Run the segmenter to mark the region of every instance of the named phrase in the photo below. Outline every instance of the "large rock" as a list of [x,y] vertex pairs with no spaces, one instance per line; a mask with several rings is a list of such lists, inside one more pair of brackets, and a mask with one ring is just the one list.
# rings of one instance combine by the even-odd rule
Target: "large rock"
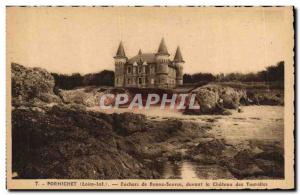
[[205,88],[202,88],[196,91],[197,97],[196,95],[196,100],[200,106],[200,111],[203,113],[212,113],[215,111],[218,101],[219,97],[218,93],[215,92]]
[[192,148],[189,152],[190,155],[195,157],[198,155],[201,155],[196,158],[200,159],[204,157],[202,155],[204,155],[207,157],[216,156],[220,156],[225,148],[225,144],[223,140],[217,139],[212,139],[208,138],[210,139],[205,139],[199,140],[199,142],[196,147]]
[[60,90],[59,93],[60,97],[62,98],[63,102],[68,104],[71,103],[79,104],[87,106],[98,106],[99,104],[100,96],[101,98],[102,93],[95,90],[89,91],[88,91],[84,88],[78,88],[80,89],[68,90]]
[[245,92],[240,90],[234,89],[230,87],[220,87],[222,88],[218,88],[218,90],[219,96],[224,107],[224,108],[233,109],[237,109],[239,107],[240,103],[240,99],[243,97],[245,97]]
[[244,90],[233,89],[233,88],[216,84],[209,84],[195,89],[190,93],[195,93],[196,95],[196,100],[199,105],[200,105],[200,109],[199,111],[195,110],[192,112],[187,110],[185,113],[200,114],[225,114],[229,113],[224,109],[236,109],[239,107],[241,98],[245,98],[246,94]]
[[273,178],[282,178],[284,175],[284,157],[278,149],[275,150],[275,147],[271,149],[263,148],[258,150],[255,146],[253,149],[248,149],[239,151],[232,159],[227,161],[224,163],[230,172],[237,178],[248,178],[260,176],[265,176]]
[[274,90],[276,89],[270,90],[255,89],[251,90],[248,90],[247,92],[247,96],[250,102],[249,102],[250,104],[261,105],[284,105],[284,94],[283,90]]
[[50,73],[43,69],[39,68],[26,68],[23,66],[12,62],[11,66],[11,70],[12,92],[12,103],[14,106],[23,105],[29,102],[33,103],[37,101],[40,101],[48,103],[54,102],[59,103],[61,102],[60,98],[54,94],[53,89],[55,85],[54,79]]
[[[71,90],[59,90],[59,96],[62,98],[63,102],[68,104],[71,103],[80,104],[89,107],[99,106],[100,104],[100,97],[106,94],[114,94],[112,95],[121,94],[127,94],[130,99],[130,95],[128,91],[124,89],[105,88],[99,87],[82,87],[84,88],[80,88]],[[107,105],[111,105],[113,106],[115,101],[115,97],[107,97],[105,102],[103,102]]]
[[142,131],[144,131],[143,130],[145,123],[145,119],[146,119],[145,115],[129,113],[123,113],[119,114],[113,114],[114,124],[114,126],[118,134],[123,135],[129,135],[135,132]]

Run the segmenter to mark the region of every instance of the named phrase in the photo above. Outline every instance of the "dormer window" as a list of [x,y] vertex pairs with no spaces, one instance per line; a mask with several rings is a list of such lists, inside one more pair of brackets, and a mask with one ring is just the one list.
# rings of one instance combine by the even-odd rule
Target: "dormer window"
[[138,73],[142,73],[142,71],[143,71],[141,66],[139,66],[138,69]]

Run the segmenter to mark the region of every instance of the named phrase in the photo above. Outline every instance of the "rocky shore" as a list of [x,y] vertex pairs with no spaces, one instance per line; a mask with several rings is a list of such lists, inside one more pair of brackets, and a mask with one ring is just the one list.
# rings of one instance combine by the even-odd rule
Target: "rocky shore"
[[275,141],[257,141],[253,140],[244,144],[251,146],[247,148],[238,147],[229,143],[224,139],[218,139],[210,133],[211,126],[206,123],[200,123],[170,119],[160,121],[146,119],[144,115],[139,115],[130,113],[114,114],[109,115],[97,112],[86,111],[79,108],[66,106],[54,106],[50,108],[26,107],[20,107],[12,111],[13,159],[13,170],[18,173],[20,178],[79,178],[102,179],[141,178],[159,178],[163,176],[161,171],[163,164],[169,161],[173,162],[185,160],[189,160],[200,164],[207,165],[215,164],[227,169],[234,177],[239,179],[260,177],[265,178],[283,178],[284,161],[282,145]]
[[[214,118],[205,122],[180,120],[175,118],[167,118],[163,120],[152,119],[141,114],[125,113],[106,114],[85,109],[88,105],[84,103],[86,99],[81,95],[82,99],[72,98],[63,93],[72,93],[55,89],[54,80],[48,72],[42,69],[30,69],[13,63],[12,68],[12,141],[13,145],[12,158],[13,162],[12,169],[17,174],[16,178],[35,179],[39,178],[80,179],[153,179],[164,178],[162,167],[168,162],[180,162],[186,160],[202,165],[217,165],[228,171],[235,178],[240,179],[263,178],[284,178],[284,160],[282,143],[275,140],[260,140],[254,139],[238,144],[233,144],[225,138],[219,137],[212,133]],[[237,108],[235,102],[239,105],[242,99],[248,98],[247,92],[224,88],[212,84],[193,91],[199,96],[198,101],[202,101],[201,105],[206,105],[200,112],[213,114],[221,99],[226,110],[230,108]],[[85,94],[95,92],[95,88],[81,92]],[[86,96],[90,103],[94,102]],[[100,89],[97,93],[103,93]],[[203,93],[208,95],[204,97]]]

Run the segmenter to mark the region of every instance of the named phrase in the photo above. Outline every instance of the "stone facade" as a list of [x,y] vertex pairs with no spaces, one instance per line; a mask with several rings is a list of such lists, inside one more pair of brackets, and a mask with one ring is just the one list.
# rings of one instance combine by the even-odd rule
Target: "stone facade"
[[127,58],[122,42],[120,44],[117,52],[115,58],[115,87],[130,87],[153,88],[174,88],[182,84],[183,80],[183,67],[184,61],[182,57],[181,52],[179,46],[177,49],[173,60],[169,59],[170,55],[168,52],[164,39],[162,39],[158,49],[157,53],[143,53],[140,49],[137,55],[129,59]]

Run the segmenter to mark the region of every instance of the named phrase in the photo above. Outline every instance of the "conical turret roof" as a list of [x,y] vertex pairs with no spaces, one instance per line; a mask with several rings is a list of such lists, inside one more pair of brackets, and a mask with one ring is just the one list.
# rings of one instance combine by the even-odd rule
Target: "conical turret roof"
[[174,58],[174,62],[184,62],[183,58],[182,57],[181,51],[179,46],[178,45]]
[[165,42],[164,38],[162,38],[162,39],[159,46],[157,54],[168,55],[170,55],[168,52]]
[[142,53],[141,49],[139,49],[138,56],[139,60],[138,58],[139,63],[142,63],[143,62]]
[[126,56],[123,45],[122,40],[120,43],[115,57],[122,58],[126,58]]
[[142,52],[140,48],[138,54],[138,55],[142,55]]

